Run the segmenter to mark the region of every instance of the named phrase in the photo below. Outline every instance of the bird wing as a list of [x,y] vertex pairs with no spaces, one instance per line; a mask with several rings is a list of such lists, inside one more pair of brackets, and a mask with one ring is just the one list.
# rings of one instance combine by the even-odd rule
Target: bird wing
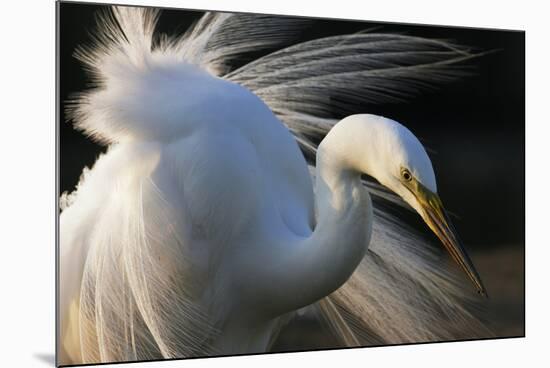
[[[262,207],[257,203],[272,195],[282,200],[271,201],[270,206],[289,230],[297,234],[309,231],[313,218],[311,182],[296,142],[258,97],[236,84],[214,77],[181,56],[176,44],[153,47],[153,32],[158,13],[152,9],[116,7],[101,16],[95,43],[78,51],[77,56],[89,67],[96,87],[73,97],[68,111],[76,127],[91,137],[109,145],[109,149],[81,179],[75,192],[62,196],[61,232],[60,303],[62,345],[73,363],[123,361],[213,355],[212,343],[225,316],[232,307],[228,277],[219,274],[217,264],[237,251],[226,248],[236,234],[250,228]],[[281,154],[279,162],[265,162],[275,154]],[[262,134],[243,134],[251,130]],[[269,171],[257,166],[260,161]]]
[[[155,83],[176,89],[182,86],[167,82],[164,66],[174,64],[152,63],[152,33],[159,13],[151,9],[116,7],[99,17],[100,26],[93,44],[79,49],[77,55],[90,70],[96,88],[75,96],[69,104],[68,112],[77,127],[94,139],[110,145],[107,153],[101,156],[90,171],[86,169],[74,193],[62,194],[60,224],[60,310],[61,360],[63,364],[127,361],[211,355],[209,340],[216,334],[215,321],[207,318],[198,304],[204,285],[199,284],[196,275],[203,270],[192,250],[201,246],[192,241],[192,222],[186,207],[184,188],[172,167],[177,164],[177,155],[166,152],[169,146],[191,134],[187,126],[171,119],[175,112],[165,105],[176,106]],[[164,115],[150,116],[154,103]],[[193,74],[197,70],[184,70]],[[140,94],[149,91],[152,95]],[[151,69],[152,64],[160,67]]]
[[[259,96],[290,129],[313,165],[317,145],[338,119],[349,114],[375,108],[381,103],[406,101],[414,96],[470,74],[464,62],[479,55],[468,52],[467,48],[446,41],[396,34],[372,33],[358,33],[324,37],[280,48],[225,74],[223,78],[241,84]],[[403,206],[402,202],[375,183],[367,183],[374,198],[375,216],[371,245],[365,257],[349,281],[333,294],[313,307],[343,344],[352,346],[391,343],[415,342],[492,336],[474,314],[475,299],[463,286],[463,281],[430,242],[405,226],[387,210],[388,202]],[[234,14],[234,23],[238,24],[240,14]],[[209,31],[201,32],[201,37],[209,38]],[[254,26],[243,22],[243,27]],[[246,39],[234,41],[246,43]],[[270,35],[262,34],[268,40]],[[276,32],[271,36],[276,40]]]
[[[139,143],[112,146],[81,180],[77,190],[71,194],[73,203],[62,211],[60,225],[61,261],[60,276],[61,310],[62,330],[69,327],[72,318],[79,330],[76,334],[77,341],[61,341],[73,355],[69,357],[74,362],[89,363],[183,357],[213,354],[208,349],[208,340],[215,335],[215,326],[201,311],[198,302],[203,286],[197,283],[200,277],[191,277],[201,271],[191,261],[196,258],[191,255],[191,222],[186,216],[185,201],[177,202],[177,208],[168,193],[182,189],[175,187],[176,178],[167,178],[171,164],[156,143]],[[79,303],[76,314],[68,306]],[[73,288],[66,286],[75,281],[78,287]]]
[[[115,7],[101,19],[104,32],[98,34],[94,46],[81,48],[77,54],[91,70],[100,89],[110,81],[148,67],[156,52],[174,62],[178,60],[190,62],[223,78],[243,85],[260,97],[292,131],[306,153],[313,154],[319,141],[340,117],[351,112],[358,101],[368,107],[387,101],[401,101],[421,91],[464,75],[459,63],[474,56],[466,50],[450,43],[411,36],[372,33],[336,36],[294,44],[308,21],[262,15],[262,26],[258,27],[258,17],[240,14],[208,13],[181,38],[162,38],[156,45],[152,34],[159,12],[143,8]],[[78,224],[62,227],[61,239],[82,236],[71,244],[83,244],[78,256],[87,255],[81,274],[63,275],[63,265],[60,280],[82,277],[80,325],[98,325],[93,334],[82,338],[82,350],[88,361],[96,361],[97,354],[122,360],[145,359],[153,355],[173,356],[176,350],[179,356],[203,354],[201,344],[215,331],[193,303],[193,285],[179,285],[153,261],[159,257],[184,275],[192,268],[181,249],[188,236],[185,225],[179,230],[146,227],[170,223],[170,218],[185,224],[184,214],[171,207],[145,170],[141,175],[130,175],[118,198],[111,193],[99,199],[107,204],[94,228],[94,237],[78,229]],[[355,273],[343,287],[316,307],[332,323],[333,331],[348,345],[384,342],[423,341],[451,336],[451,332],[444,330],[449,321],[466,324],[461,330],[472,330],[480,323],[463,307],[468,299],[454,275],[435,256],[430,244],[410,231],[378,205],[375,197],[376,210],[371,248]],[[159,124],[182,130],[161,129],[139,124],[141,116],[127,117],[124,103],[121,109],[109,110],[113,95],[97,93],[74,96],[76,107],[70,111],[78,127],[94,138],[107,143],[137,139],[160,132],[169,132],[162,139],[185,134],[185,127],[173,121],[160,119]],[[254,50],[265,55],[231,71],[232,62],[241,57],[250,57]],[[79,209],[77,219],[95,219],[97,208],[90,204]],[[107,235],[114,218],[123,219],[118,240]],[[70,205],[63,212],[61,222],[79,207],[71,198],[64,198]],[[155,161],[155,148],[148,145],[142,164]],[[125,279],[112,280],[115,275],[101,271],[108,268],[125,275]],[[99,182],[109,179],[109,174],[94,167]],[[78,187],[78,196],[91,182],[91,176]],[[122,292],[125,282],[137,291],[130,294]],[[178,308],[167,302],[166,295],[177,298]],[[95,165],[117,155],[111,151]],[[118,320],[119,327],[108,326],[107,320]],[[127,124],[130,119],[137,123],[130,132]],[[145,116],[149,113],[138,106],[134,110]],[[175,105],[166,105],[162,108],[169,111]],[[111,125],[113,113],[120,114]],[[149,331],[137,336],[135,331]],[[135,254],[139,248],[146,253]]]

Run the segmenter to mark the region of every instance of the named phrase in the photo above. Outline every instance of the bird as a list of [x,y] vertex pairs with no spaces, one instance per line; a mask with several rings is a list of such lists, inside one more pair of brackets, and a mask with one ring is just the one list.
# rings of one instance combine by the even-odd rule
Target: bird
[[[481,298],[464,285],[466,279],[455,271],[461,268],[479,294],[487,294],[480,277],[459,239],[437,193],[436,177],[428,154],[416,136],[399,121],[362,111],[341,116],[354,105],[373,105],[386,101],[403,101],[433,85],[459,79],[464,73],[457,65],[476,56],[464,48],[446,41],[369,31],[300,41],[301,31],[311,25],[312,19],[234,13],[206,12],[184,35],[169,36],[155,31],[161,12],[152,8],[113,6],[100,13],[92,44],[79,47],[75,54],[92,76],[92,87],[67,100],[67,114],[74,127],[91,139],[108,147],[91,168],[85,168],[75,190],[60,195],[58,330],[60,364],[73,364],[147,360],[269,352],[285,324],[305,312],[322,321],[343,347],[433,341],[483,336],[491,332],[469,307]],[[440,240],[458,267],[452,268],[423,236],[379,204],[381,200],[414,210]],[[235,59],[253,57],[235,68]]]

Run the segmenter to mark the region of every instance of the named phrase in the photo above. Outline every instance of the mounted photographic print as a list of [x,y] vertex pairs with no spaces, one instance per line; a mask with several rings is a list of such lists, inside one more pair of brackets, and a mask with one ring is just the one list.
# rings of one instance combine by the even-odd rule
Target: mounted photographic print
[[[524,253],[525,189],[524,32],[270,15],[58,2],[58,128],[57,365],[71,365],[158,360],[496,338],[524,336]],[[369,19],[368,8],[358,18]]]

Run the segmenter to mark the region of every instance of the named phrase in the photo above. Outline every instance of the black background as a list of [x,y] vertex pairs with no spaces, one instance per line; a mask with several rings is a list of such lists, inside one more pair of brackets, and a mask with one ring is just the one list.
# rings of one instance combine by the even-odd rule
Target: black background
[[[378,26],[377,32],[398,32],[404,34],[449,40],[469,46],[478,51],[495,51],[471,61],[473,76],[442,86],[438,90],[426,93],[405,103],[357,107],[357,112],[366,112],[387,116],[403,123],[428,147],[436,173],[439,193],[448,210],[455,214],[454,223],[466,244],[473,249],[490,248],[503,245],[524,247],[525,196],[525,115],[525,33],[516,31],[501,31],[432,26],[402,25],[385,23],[318,20],[314,26],[302,35],[304,40],[331,34],[348,33]],[[60,192],[73,191],[84,166],[91,166],[103,148],[73,129],[64,114],[64,103],[71,94],[86,89],[90,80],[80,64],[72,55],[79,44],[89,44],[95,28],[95,15],[102,6],[76,3],[61,3],[59,16],[60,36],[59,52],[60,72]],[[181,33],[203,13],[168,9],[161,14],[159,30],[168,34]],[[418,216],[403,211],[400,215],[420,229],[425,229]]]

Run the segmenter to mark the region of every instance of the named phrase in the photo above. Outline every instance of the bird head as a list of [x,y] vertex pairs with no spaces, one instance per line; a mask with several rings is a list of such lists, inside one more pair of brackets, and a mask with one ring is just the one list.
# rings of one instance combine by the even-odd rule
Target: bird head
[[346,131],[345,141],[360,149],[353,150],[354,154],[348,163],[360,171],[373,177],[386,187],[398,195],[418,213],[424,221],[440,240],[453,259],[467,275],[481,295],[486,295],[486,291],[478,274],[446,212],[437,191],[435,175],[431,162],[424,148],[417,138],[404,126],[393,120],[378,116],[365,114],[351,116],[345,119],[335,127],[342,131]]

